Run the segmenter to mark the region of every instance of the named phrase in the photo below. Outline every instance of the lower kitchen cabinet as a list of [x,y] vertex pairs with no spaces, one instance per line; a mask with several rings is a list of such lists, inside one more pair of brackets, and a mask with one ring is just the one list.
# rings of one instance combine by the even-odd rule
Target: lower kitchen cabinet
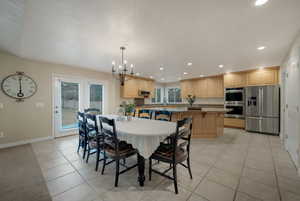
[[240,128],[244,129],[245,127],[245,121],[244,119],[230,118],[224,118],[224,127],[236,128]]

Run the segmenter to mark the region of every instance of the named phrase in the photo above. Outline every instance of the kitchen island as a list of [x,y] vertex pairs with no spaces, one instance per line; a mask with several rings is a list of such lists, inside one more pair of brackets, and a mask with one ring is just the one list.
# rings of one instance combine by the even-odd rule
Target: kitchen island
[[201,108],[197,107],[193,108],[183,107],[170,107],[172,108],[164,107],[148,107],[146,108],[155,111],[162,110],[166,110],[172,112],[172,121],[176,121],[182,119],[186,117],[192,117],[193,119],[192,137],[195,138],[215,138],[223,135],[224,125],[224,113],[227,111],[223,108]]

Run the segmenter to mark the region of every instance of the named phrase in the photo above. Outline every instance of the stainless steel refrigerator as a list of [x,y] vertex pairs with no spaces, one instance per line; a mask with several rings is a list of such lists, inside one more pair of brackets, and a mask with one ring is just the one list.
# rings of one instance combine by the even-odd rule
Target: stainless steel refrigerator
[[246,130],[249,131],[255,132],[272,134],[279,135],[280,127],[280,89],[278,85],[273,86],[260,86],[246,87]]

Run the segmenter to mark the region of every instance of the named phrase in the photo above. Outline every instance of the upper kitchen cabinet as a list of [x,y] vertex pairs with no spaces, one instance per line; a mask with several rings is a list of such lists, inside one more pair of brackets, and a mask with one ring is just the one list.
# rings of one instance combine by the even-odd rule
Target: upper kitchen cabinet
[[121,86],[121,96],[124,98],[144,98],[140,96],[139,95],[139,91],[146,91],[150,92],[150,96],[152,96],[154,93],[154,80],[146,78],[139,77],[133,76],[127,76],[128,80],[125,81],[124,86]]
[[187,98],[188,95],[194,95],[193,82],[193,80],[182,80],[180,83],[181,93],[181,97],[183,98]]
[[261,69],[247,72],[247,86],[264,85],[273,85],[278,84],[279,68],[263,68],[265,69]]
[[241,87],[250,86],[269,85],[273,85],[278,84],[279,80],[279,67],[271,67],[269,68],[260,69],[254,70],[246,71],[230,73],[224,75],[224,87],[227,88]]
[[236,73],[229,73],[224,75],[224,87],[226,88],[241,87],[246,86],[246,73],[242,72],[238,72]]
[[214,76],[216,77],[211,77],[205,78],[207,90],[206,88],[205,92],[206,90],[206,94],[205,94],[207,98],[219,98],[224,97],[224,91],[223,80],[223,76]]
[[183,80],[181,82],[181,90],[182,98],[186,98],[188,94],[194,95],[199,98],[215,98],[224,97],[223,76],[215,76],[211,77],[195,79]]

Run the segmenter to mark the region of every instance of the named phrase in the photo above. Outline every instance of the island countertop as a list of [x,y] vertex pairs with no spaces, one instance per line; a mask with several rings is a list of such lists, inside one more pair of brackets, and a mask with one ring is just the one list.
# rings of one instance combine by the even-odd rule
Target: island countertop
[[182,107],[170,107],[164,106],[166,107],[139,107],[146,109],[154,111],[152,112],[159,111],[170,111],[172,114],[172,118],[171,118],[174,122],[187,117],[192,117],[193,120],[192,135],[193,138],[215,138],[223,135],[224,125],[224,115],[228,110],[218,107],[201,107],[197,106],[193,107],[186,107],[188,106]]
[[222,108],[216,107],[218,108],[205,108],[207,107],[202,108],[194,107],[196,108],[188,107],[169,107],[171,108],[165,107],[150,107],[152,108],[147,108],[147,109],[155,111],[169,111],[173,113],[176,112],[218,112],[225,113],[229,111],[231,111],[230,110]]

